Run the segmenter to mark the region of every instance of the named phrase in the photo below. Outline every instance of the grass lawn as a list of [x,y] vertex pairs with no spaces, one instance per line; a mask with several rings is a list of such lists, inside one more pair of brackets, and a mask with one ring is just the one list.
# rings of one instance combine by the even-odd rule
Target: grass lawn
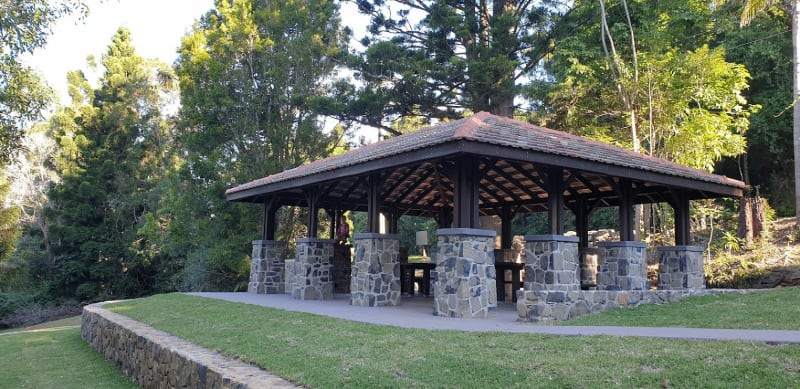
[[744,295],[719,294],[687,298],[676,303],[657,305],[646,305],[632,309],[624,309],[608,311],[593,315],[582,316],[561,324],[568,325],[587,325],[678,327],[709,328],[743,329],[800,330],[800,305],[797,300],[800,296],[800,287],[789,287],[756,292]]
[[176,294],[168,294],[107,305],[111,309],[198,344],[248,361],[298,384],[310,387],[387,387],[462,388],[553,387],[562,388],[649,387],[723,388],[738,387],[794,387],[800,380],[800,346],[724,341],[697,341],[596,336],[592,337],[564,337],[524,334],[484,333],[415,330],[353,322],[320,316]]
[[80,337],[80,328],[74,326],[80,324],[80,318],[76,317],[27,328],[8,330],[0,334],[0,387],[5,388],[137,388],[134,384],[120,373],[117,368],[88,346]]

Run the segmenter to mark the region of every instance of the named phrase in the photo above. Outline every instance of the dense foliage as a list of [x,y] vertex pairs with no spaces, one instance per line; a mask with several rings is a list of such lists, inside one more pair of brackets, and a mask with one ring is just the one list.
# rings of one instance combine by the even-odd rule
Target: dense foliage
[[[553,82],[546,97],[550,125],[575,132],[704,170],[713,171],[715,164],[723,157],[739,155],[744,151],[748,116],[755,109],[749,106],[742,93],[748,86],[749,74],[744,66],[726,62],[724,49],[709,47],[715,25],[714,17],[707,1],[645,1],[628,1],[628,9],[610,1],[606,16],[598,13],[595,1],[577,2],[575,13],[587,14],[587,22],[577,26],[572,36],[561,41],[549,66],[552,70]],[[616,49],[605,54],[597,43],[604,39],[616,43]],[[603,16],[611,27],[606,38],[601,35]],[[626,27],[626,11],[631,15],[630,27]],[[635,45],[631,44],[631,33],[635,38]]]
[[[170,174],[164,207],[152,216],[147,239],[163,249],[159,254],[173,261],[184,261],[185,265],[179,287],[195,289],[220,289],[241,288],[249,275],[249,243],[260,234],[260,212],[254,212],[253,205],[225,202],[224,191],[231,186],[293,167],[328,155],[340,139],[338,131],[325,132],[318,116],[318,108],[334,97],[329,79],[335,70],[335,60],[344,54],[347,35],[340,27],[337,6],[331,1],[299,1],[287,3],[251,1],[218,1],[216,8],[205,15],[181,44],[177,69],[181,92],[181,109],[176,137],[180,148],[180,157]],[[298,213],[286,209],[279,237],[291,236]]]
[[[43,44],[54,18],[82,7],[80,3],[35,1],[0,3],[0,154],[10,185],[0,185],[0,288],[4,310],[48,300],[89,301],[137,296],[172,290],[242,290],[249,272],[250,241],[260,238],[260,205],[226,202],[226,188],[346,150],[358,124],[380,128],[391,134],[406,132],[434,120],[448,120],[479,110],[521,118],[748,181],[786,213],[794,211],[791,183],[792,150],[790,14],[778,4],[761,10],[746,28],[739,25],[743,2],[612,0],[541,1],[355,0],[346,5],[369,19],[369,26],[342,26],[340,2],[328,0],[279,2],[246,0],[218,0],[178,45],[179,58],[174,68],[139,57],[126,29],[118,30],[98,64],[102,74],[96,86],[77,70],[68,74],[72,104],[56,108],[46,122],[31,126],[49,100],[49,92],[17,58]],[[734,203],[700,203],[692,218],[698,228],[736,224]],[[284,207],[279,212],[278,240],[304,236],[305,209]],[[399,221],[400,238],[413,250],[414,231],[436,229],[433,220],[405,217]],[[512,226],[515,234],[541,233],[543,215],[517,215]],[[644,210],[651,233],[671,222],[669,208],[656,205]],[[617,214],[611,208],[594,213],[590,228],[614,228]],[[354,233],[364,228],[363,214],[353,214]],[[323,125],[325,116],[340,119],[337,127]],[[322,224],[330,222],[321,210]]]
[[37,0],[20,1],[14,0],[0,0],[0,168],[9,162],[20,145],[26,125],[40,118],[41,112],[50,102],[52,94],[34,70],[22,63],[20,59],[22,55],[32,53],[35,49],[44,46],[56,20],[65,15],[77,10],[85,11],[85,7],[81,1],[65,0],[59,1]]
[[51,249],[47,272],[48,287],[53,295],[89,301],[100,298],[137,296],[153,289],[161,267],[151,258],[138,254],[137,231],[145,220],[144,216],[159,205],[155,188],[166,169],[164,155],[168,128],[161,110],[164,105],[162,93],[167,87],[163,80],[170,78],[171,68],[148,62],[136,54],[127,30],[119,29],[101,60],[103,71],[99,87],[93,88],[81,74],[73,73],[69,79],[73,103],[55,114],[53,132],[60,145],[60,152],[56,159],[56,167],[63,179],[51,192],[52,203],[49,209]]
[[568,10],[560,1],[430,1],[420,0],[376,1],[356,0],[359,12],[369,17],[370,22],[360,42],[364,49],[351,61],[358,83],[340,85],[342,98],[332,114],[397,133],[389,124],[402,117],[418,116],[426,120],[460,117],[466,111],[485,111],[509,117],[514,114],[519,83],[524,82],[539,70],[541,62],[551,51],[556,37],[563,32],[556,23]]

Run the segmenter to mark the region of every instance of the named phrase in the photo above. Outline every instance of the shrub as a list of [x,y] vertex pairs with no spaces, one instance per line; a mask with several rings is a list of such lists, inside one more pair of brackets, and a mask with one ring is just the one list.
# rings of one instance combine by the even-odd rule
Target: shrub
[[34,294],[6,292],[8,293],[0,293],[0,320],[4,320],[8,316],[17,311],[23,308],[36,305]]
[[706,283],[708,288],[749,288],[758,285],[759,281],[767,272],[740,256],[733,255],[727,252],[718,252],[716,256],[710,261],[705,264]]

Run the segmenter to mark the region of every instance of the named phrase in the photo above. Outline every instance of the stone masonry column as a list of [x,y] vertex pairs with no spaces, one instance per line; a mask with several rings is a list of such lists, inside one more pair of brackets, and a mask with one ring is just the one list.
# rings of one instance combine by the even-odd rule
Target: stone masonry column
[[598,264],[605,251],[605,249],[590,247],[580,249],[580,271],[581,289],[586,290],[594,290],[597,286],[597,274]]
[[597,279],[597,290],[648,290],[646,254],[647,243],[632,241],[621,241],[619,242],[600,242],[597,246],[605,250],[599,261]]
[[400,243],[399,235],[393,234],[362,233],[354,236],[355,247],[355,256],[352,266],[350,289],[350,304],[356,306],[370,307],[385,306],[394,306],[399,303],[401,294],[400,281],[399,250]]
[[[557,235],[527,235],[525,239],[525,267],[524,290],[517,292],[517,311],[519,320],[536,322],[550,320],[565,320],[570,317],[571,305],[566,303],[571,297],[580,294],[581,285],[579,247],[580,237]],[[589,310],[587,306],[581,312]]]
[[525,239],[526,254],[525,259],[525,270],[524,291],[580,291],[579,258],[579,237],[555,235],[527,235]]
[[676,290],[699,289],[705,288],[705,282],[703,262],[703,248],[695,246],[670,246],[666,247],[658,247],[659,257],[658,290]]
[[324,300],[333,298],[333,290],[334,284],[332,276],[332,263],[335,240],[312,238],[299,238],[296,245],[297,257],[294,264],[295,273],[292,294],[293,299],[306,300]]
[[496,271],[494,267],[494,245],[495,231],[467,228],[437,229],[438,243],[438,252],[436,258],[436,268],[431,275],[434,285],[434,316],[466,318],[485,318],[496,317],[497,302],[496,287]]
[[284,293],[285,254],[286,250],[287,242],[270,240],[253,240],[251,271],[248,286],[248,293],[267,294],[280,294]]

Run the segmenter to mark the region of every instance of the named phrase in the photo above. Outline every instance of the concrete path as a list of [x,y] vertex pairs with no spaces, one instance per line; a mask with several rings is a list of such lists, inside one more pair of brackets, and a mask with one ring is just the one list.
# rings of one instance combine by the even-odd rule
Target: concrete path
[[511,333],[526,333],[573,336],[605,335],[684,339],[730,340],[775,343],[800,344],[800,331],[774,330],[701,329],[697,328],[653,327],[567,326],[516,322],[517,316],[515,306],[511,303],[499,303],[497,317],[492,319],[463,319],[438,317],[432,315],[433,298],[416,296],[403,298],[400,305],[393,307],[357,307],[349,305],[349,295],[336,295],[333,300],[318,301],[308,300],[294,300],[288,295],[268,295],[245,293],[187,293],[192,295],[308,313],[323,315],[343,319],[376,324],[412,328],[439,330],[454,330],[472,332],[493,331]]

